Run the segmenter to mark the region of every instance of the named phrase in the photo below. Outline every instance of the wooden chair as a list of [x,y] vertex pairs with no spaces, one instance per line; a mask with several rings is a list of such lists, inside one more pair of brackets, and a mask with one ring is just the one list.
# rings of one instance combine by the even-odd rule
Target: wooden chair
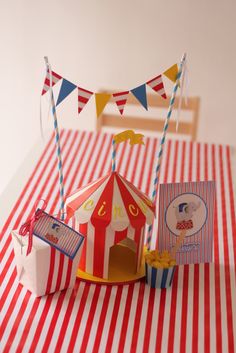
[[[133,95],[129,94],[127,102],[124,110],[124,114],[122,117],[117,111],[117,114],[103,112],[97,120],[97,131],[105,127],[120,129],[126,129],[145,130],[161,132],[163,129],[164,123],[164,119],[153,117],[155,118],[131,116],[126,115],[127,105],[137,106],[138,109],[144,109]],[[182,99],[182,103],[181,112],[186,111],[191,112],[192,117],[191,121],[181,121],[181,113],[179,124],[178,130],[176,133],[176,123],[174,119],[170,119],[168,132],[180,135],[188,135],[192,141],[196,141],[197,132],[199,111],[200,99],[199,97],[188,97],[186,105],[185,99]],[[166,112],[169,106],[170,96],[164,99],[157,94],[147,94],[148,107],[156,108],[160,108],[163,110],[162,114],[165,119],[166,116]],[[179,97],[176,97],[174,106],[174,110],[177,109],[179,102]],[[100,92],[108,92],[103,90]],[[113,100],[113,104],[116,105],[116,104]],[[120,92],[118,90],[114,92]]]

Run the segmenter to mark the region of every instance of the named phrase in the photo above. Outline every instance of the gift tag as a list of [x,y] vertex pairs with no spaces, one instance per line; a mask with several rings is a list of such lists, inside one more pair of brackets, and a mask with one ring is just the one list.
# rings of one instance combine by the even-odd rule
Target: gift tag
[[54,247],[61,252],[72,259],[74,258],[82,243],[84,239],[84,236],[70,227],[59,220],[50,215],[43,211],[41,217],[36,221],[34,225],[33,234],[49,244]]

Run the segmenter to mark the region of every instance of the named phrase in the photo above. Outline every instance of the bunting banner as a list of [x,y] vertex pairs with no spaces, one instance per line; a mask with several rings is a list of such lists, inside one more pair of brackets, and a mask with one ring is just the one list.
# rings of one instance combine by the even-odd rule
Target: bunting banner
[[[56,105],[57,106],[69,96],[77,87],[78,91],[78,114],[80,114],[83,109],[93,95],[95,96],[95,100],[97,116],[98,118],[102,113],[103,111],[112,96],[113,103],[115,102],[120,114],[123,115],[125,106],[130,92],[147,111],[148,109],[147,94],[146,90],[146,86],[149,86],[150,88],[164,99],[168,99],[167,98],[163,81],[163,75],[173,82],[177,82],[176,81],[178,70],[178,66],[179,65],[175,64],[162,73],[144,83],[130,90],[126,90],[124,91],[111,94],[109,93],[95,93],[87,89],[81,87],[69,81],[53,71],[52,72],[52,87],[60,81],[61,83],[57,100]],[[49,71],[47,71],[41,95],[43,95],[48,92],[50,85]]]
[[86,90],[80,87],[78,87],[78,114],[82,111],[85,105],[86,105],[93,94],[93,92]]
[[123,114],[125,104],[126,104],[129,93],[129,91],[124,91],[126,92],[121,92],[113,94],[113,97],[115,101],[121,115]]

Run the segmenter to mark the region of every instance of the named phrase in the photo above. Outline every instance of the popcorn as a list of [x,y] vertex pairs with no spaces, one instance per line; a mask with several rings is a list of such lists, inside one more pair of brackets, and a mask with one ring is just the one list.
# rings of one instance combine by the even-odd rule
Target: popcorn
[[145,255],[145,260],[148,265],[155,268],[168,268],[172,267],[176,265],[176,260],[171,257],[170,253],[166,250],[164,250],[161,254],[159,251],[155,250],[150,250],[152,251],[147,251]]

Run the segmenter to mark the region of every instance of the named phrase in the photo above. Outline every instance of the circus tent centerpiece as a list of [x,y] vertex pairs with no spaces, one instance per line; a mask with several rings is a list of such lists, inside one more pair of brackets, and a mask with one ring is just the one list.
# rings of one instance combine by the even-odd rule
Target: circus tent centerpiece
[[[66,208],[68,219],[75,215],[76,227],[85,237],[83,250],[79,267],[82,271],[98,278],[109,280],[112,276],[111,267],[114,266],[114,260],[112,264],[112,249],[115,245],[119,245],[124,251],[119,253],[118,257],[120,257],[116,263],[117,266],[124,261],[127,248],[133,253],[134,262],[132,271],[134,275],[139,272],[142,264],[144,241],[144,232],[146,224],[150,225],[153,221],[155,213],[155,209],[154,205],[146,195],[139,190],[131,183],[114,170],[107,175],[74,192],[66,201]],[[127,272],[131,271],[127,267]]]

